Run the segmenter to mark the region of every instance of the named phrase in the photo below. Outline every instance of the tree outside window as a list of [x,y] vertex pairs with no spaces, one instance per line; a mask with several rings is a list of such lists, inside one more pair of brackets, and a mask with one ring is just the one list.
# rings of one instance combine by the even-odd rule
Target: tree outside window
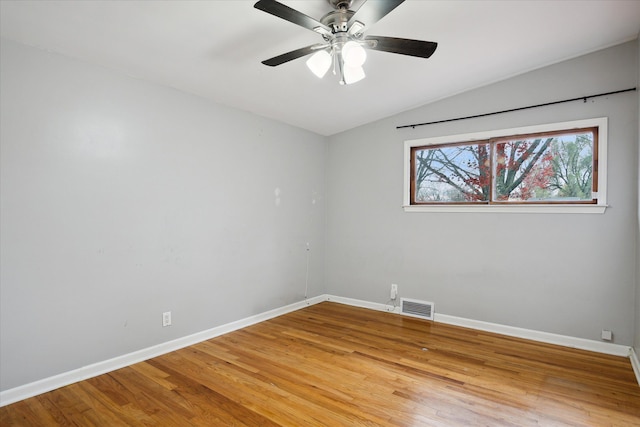
[[411,204],[519,204],[530,203],[547,204],[560,203],[567,204],[576,203],[585,204],[598,203],[593,195],[597,192],[595,174],[597,170],[597,128],[591,128],[512,136],[473,142],[411,147]]

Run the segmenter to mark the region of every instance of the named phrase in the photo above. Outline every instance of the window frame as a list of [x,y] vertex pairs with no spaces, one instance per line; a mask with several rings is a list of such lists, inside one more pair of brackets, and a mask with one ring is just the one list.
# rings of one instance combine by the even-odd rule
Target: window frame
[[[409,140],[404,141],[404,191],[403,208],[405,212],[492,212],[515,213],[604,213],[607,206],[607,149],[608,119],[604,117],[596,118],[505,129]],[[556,201],[524,202],[503,202],[499,201],[485,202],[442,202],[411,204],[411,195],[413,190],[412,175],[414,166],[412,160],[412,152],[417,147],[439,146],[448,145],[482,143],[503,141],[515,136],[525,136],[558,132],[575,131],[584,130],[590,128],[598,128],[594,136],[596,149],[593,154],[598,165],[593,172],[593,186],[598,190],[593,192],[597,202],[560,202]]]

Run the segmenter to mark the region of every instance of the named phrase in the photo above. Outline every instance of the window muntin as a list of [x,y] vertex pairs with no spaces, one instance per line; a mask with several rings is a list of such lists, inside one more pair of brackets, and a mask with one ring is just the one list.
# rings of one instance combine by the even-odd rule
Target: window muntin
[[495,137],[484,140],[462,143],[458,142],[433,145],[412,146],[410,150],[410,197],[410,205],[522,204],[598,204],[597,194],[598,146],[598,126],[580,129],[554,130],[546,132]]

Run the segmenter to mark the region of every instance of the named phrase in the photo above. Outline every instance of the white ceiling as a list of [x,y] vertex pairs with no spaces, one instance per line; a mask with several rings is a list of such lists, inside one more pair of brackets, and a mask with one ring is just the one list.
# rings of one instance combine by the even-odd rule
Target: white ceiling
[[[304,58],[273,68],[262,65],[260,61],[294,49],[323,41],[319,35],[253,8],[254,0],[208,1],[0,1],[1,36],[121,71],[132,76],[172,87],[208,98],[220,103],[271,118],[324,135],[330,135],[474,88],[573,57],[636,38],[640,30],[640,1],[557,1],[442,1],[408,0],[370,28],[366,33],[439,42],[438,49],[429,60],[375,51],[370,51],[365,67],[367,79],[352,85],[342,87],[330,73],[321,81],[306,68]],[[325,0],[282,0],[281,2],[317,19],[332,9]],[[363,0],[354,0],[353,9],[357,8]]]

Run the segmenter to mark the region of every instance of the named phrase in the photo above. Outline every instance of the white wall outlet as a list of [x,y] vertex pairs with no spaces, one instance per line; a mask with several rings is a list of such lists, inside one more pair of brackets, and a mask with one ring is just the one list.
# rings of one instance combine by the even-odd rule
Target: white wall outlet
[[164,312],[162,316],[162,323],[163,327],[170,326],[172,325],[171,314],[170,310],[169,312]]
[[602,330],[602,332],[601,336],[602,340],[611,341],[612,341],[612,331],[608,330]]
[[391,284],[390,294],[390,298],[391,300],[395,300],[397,297],[398,292],[398,288],[397,284]]

